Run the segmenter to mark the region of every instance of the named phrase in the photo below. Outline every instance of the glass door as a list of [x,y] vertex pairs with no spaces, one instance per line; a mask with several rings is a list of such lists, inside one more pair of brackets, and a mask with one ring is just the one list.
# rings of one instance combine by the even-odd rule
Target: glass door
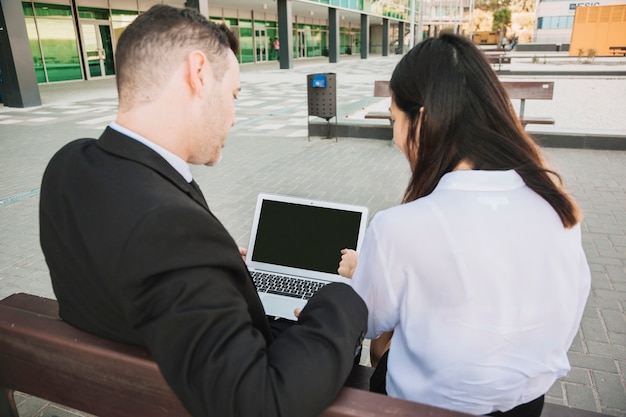
[[255,32],[256,54],[256,62],[268,61],[269,57],[268,56],[268,41],[267,34],[265,29],[256,29]]
[[111,33],[111,28],[109,22],[81,22],[82,42],[83,58],[88,68],[87,75],[87,79],[115,74]]
[[298,29],[297,32],[297,57],[300,58],[306,58],[307,56],[306,43],[306,33],[304,29]]

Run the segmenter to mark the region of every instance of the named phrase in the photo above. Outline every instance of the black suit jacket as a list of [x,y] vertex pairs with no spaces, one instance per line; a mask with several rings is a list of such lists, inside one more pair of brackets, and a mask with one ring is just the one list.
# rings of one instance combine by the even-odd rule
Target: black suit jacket
[[197,192],[158,154],[142,144],[108,127],[99,140],[81,139],[68,144],[53,157],[43,177],[40,200],[40,238],[63,319],[84,330],[116,340],[146,346],[151,352],[169,384],[194,416],[315,416],[332,402],[345,380],[353,363],[355,348],[366,328],[367,311],[363,302],[348,285],[332,284],[324,288],[310,300],[300,317],[299,322],[274,339],[265,314],[237,245]]

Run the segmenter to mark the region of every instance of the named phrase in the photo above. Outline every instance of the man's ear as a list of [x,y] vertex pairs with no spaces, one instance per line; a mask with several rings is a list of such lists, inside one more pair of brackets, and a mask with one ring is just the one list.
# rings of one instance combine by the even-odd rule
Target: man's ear
[[187,57],[187,73],[188,83],[192,93],[195,94],[201,94],[207,82],[209,82],[212,77],[212,69],[208,60],[203,52],[196,50],[190,53]]

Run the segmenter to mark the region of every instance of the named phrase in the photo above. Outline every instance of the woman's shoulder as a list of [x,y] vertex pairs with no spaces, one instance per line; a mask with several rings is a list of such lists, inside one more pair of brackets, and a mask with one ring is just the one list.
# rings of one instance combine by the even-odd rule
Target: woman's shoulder
[[377,212],[372,219],[372,224],[377,224],[386,227],[393,227],[395,224],[401,227],[409,222],[418,222],[422,219],[428,219],[430,210],[427,197],[424,197],[417,200],[388,208]]

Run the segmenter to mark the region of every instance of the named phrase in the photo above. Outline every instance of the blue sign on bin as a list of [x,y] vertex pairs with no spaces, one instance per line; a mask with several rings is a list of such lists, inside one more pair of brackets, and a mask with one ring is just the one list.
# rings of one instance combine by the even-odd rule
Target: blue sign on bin
[[320,74],[313,76],[311,83],[313,88],[326,88],[327,80],[326,75]]

